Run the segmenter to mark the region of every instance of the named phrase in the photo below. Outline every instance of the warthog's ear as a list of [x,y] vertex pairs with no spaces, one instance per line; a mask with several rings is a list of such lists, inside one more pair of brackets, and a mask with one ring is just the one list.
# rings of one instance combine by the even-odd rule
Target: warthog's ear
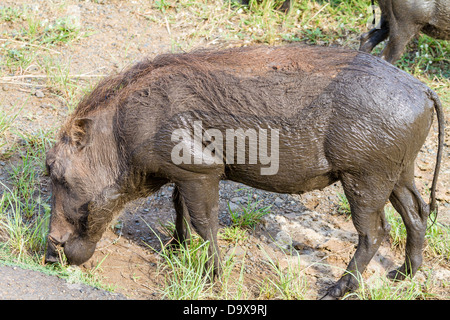
[[93,120],[89,118],[83,118],[81,119],[77,119],[74,121],[74,125],[72,129],[72,140],[73,142],[79,150],[81,150],[85,147],[89,145],[92,139],[92,134]]

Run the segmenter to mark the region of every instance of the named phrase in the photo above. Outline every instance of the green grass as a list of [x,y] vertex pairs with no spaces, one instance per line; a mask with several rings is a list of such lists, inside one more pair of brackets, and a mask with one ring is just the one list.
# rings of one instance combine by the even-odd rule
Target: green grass
[[13,152],[20,154],[20,159],[14,164],[10,164],[8,186],[0,181],[2,190],[0,206],[0,231],[6,238],[5,245],[12,252],[17,252],[19,259],[26,254],[42,254],[46,241],[46,234],[48,227],[48,222],[50,211],[50,206],[47,199],[44,198],[40,191],[40,175],[44,174],[43,170],[44,164],[45,151],[52,142],[51,133],[44,133],[41,129],[36,135],[21,133],[18,135],[22,138],[23,146],[16,145]]
[[[165,245],[161,239],[153,229],[147,225],[160,241],[160,250],[150,247],[159,254],[163,261],[158,265],[159,273],[162,277],[163,285],[160,290],[163,299],[183,300],[216,299],[237,300],[248,299],[250,287],[245,283],[246,257],[246,251],[241,258],[236,255],[237,248],[245,243],[246,238],[228,236],[226,231],[219,232],[219,239],[227,241],[233,241],[233,246],[229,249],[229,253],[222,262],[221,272],[216,281],[212,281],[212,270],[205,267],[210,258],[208,254],[209,242],[205,242],[197,234],[192,234],[190,243],[174,248]],[[305,278],[301,276],[300,261],[288,263],[287,267],[283,268],[265,252],[267,264],[271,271],[271,275],[265,278],[254,285],[258,288],[261,298],[294,299],[305,299],[307,287]],[[173,233],[174,224],[170,223],[161,227],[163,232],[169,238]],[[229,227],[224,229],[245,231],[239,227]]]
[[261,201],[253,201],[252,193],[249,193],[248,197],[247,206],[242,206],[237,210],[232,211],[228,203],[228,208],[233,226],[236,226],[242,228],[254,229],[255,227],[261,220],[264,216],[270,213],[271,206],[260,207],[259,205]]
[[432,223],[429,219],[427,230],[425,237],[427,244],[425,249],[425,253],[431,257],[440,257],[446,261],[450,261],[450,227],[438,222]]
[[83,94],[87,93],[93,89],[93,83],[88,79],[81,79],[77,76],[72,76],[70,73],[70,62],[62,62],[58,57],[44,56],[41,62],[41,68],[47,76],[45,84],[49,92],[63,100],[68,109],[69,113],[74,110]]
[[24,15],[26,11],[26,10],[23,6],[22,8],[16,7],[4,7],[0,8],[0,21],[11,22],[15,22],[21,19]]
[[247,230],[241,227],[236,225],[232,225],[224,228],[220,231],[220,236],[223,240],[235,243],[244,243],[248,238],[248,234]]
[[289,256],[285,255],[285,259],[287,262],[287,266],[283,268],[280,265],[279,261],[273,259],[264,251],[263,251],[266,257],[266,262],[273,274],[273,276],[269,276],[261,281],[260,286],[260,294],[262,298],[267,299],[299,300],[306,300],[308,287],[304,270],[301,266],[299,254],[295,257],[298,259],[290,259]]
[[78,39],[86,35],[86,33],[81,31],[79,24],[70,17],[57,17],[50,21],[44,20],[35,12],[24,6],[20,8],[16,7],[5,7],[0,10],[0,21],[14,23],[19,27],[11,33],[13,39],[25,43],[37,45],[54,45],[67,43]]
[[[450,227],[438,222],[433,223],[432,219],[428,219],[427,225],[427,229],[425,237],[426,241],[426,245],[423,252],[431,257],[440,257],[448,262],[450,258]],[[390,206],[386,206],[385,211],[387,220],[391,226],[390,237],[392,248],[399,248],[403,250],[405,247],[407,234],[406,229],[402,221],[400,215]]]
[[435,77],[439,79],[450,79],[450,42],[437,40],[422,34],[408,45],[408,49],[402,57],[398,64],[400,68],[414,75],[426,75],[429,77]]
[[19,114],[21,109],[17,112],[15,114],[11,114],[4,109],[5,108],[0,108],[0,150],[2,149],[1,148],[8,144],[8,136],[9,130],[11,127],[14,121],[17,117]]
[[208,297],[211,289],[211,268],[207,269],[206,264],[209,259],[208,252],[209,242],[204,242],[198,237],[193,237],[189,246],[182,246],[177,250],[172,250],[165,247],[159,253],[166,263],[162,267],[161,272],[165,274],[163,290],[163,299],[184,300],[196,300]]
[[419,300],[435,299],[437,295],[432,292],[433,284],[430,277],[423,283],[414,278],[407,277],[406,279],[400,282],[393,282],[385,277],[385,275],[371,277],[371,278],[369,283],[361,278],[363,277],[359,277],[359,287],[355,292],[347,294],[343,299],[356,298],[359,300]]
[[1,197],[0,202],[0,233],[6,240],[2,244],[3,249],[7,248],[8,250],[16,255],[18,261],[22,261],[23,257],[29,255],[39,255],[42,251],[46,243],[46,239],[50,210],[49,206],[45,204],[43,213],[35,216],[29,216],[29,212],[23,208],[29,208],[30,203],[24,203],[18,189],[10,190],[6,188]]
[[[163,260],[165,262],[159,265],[160,272],[163,276],[164,285],[162,287],[161,292],[163,299],[178,300],[195,300],[208,298],[211,294],[212,286],[212,264],[208,269],[206,266],[210,258],[208,254],[209,241],[204,242],[197,234],[191,234],[189,244],[184,245],[174,248],[171,246],[166,246],[159,235],[144,221],[148,227],[158,239],[161,249],[159,250],[148,245],[150,249],[155,250]],[[175,227],[173,223],[169,223],[166,225],[162,225],[162,231],[169,237],[173,236],[173,231]]]
[[[65,101],[70,113],[74,109],[82,94],[91,89],[93,85],[89,80],[97,78],[90,75],[73,75],[69,74],[70,65],[58,49],[59,46],[72,45],[93,33],[85,29],[71,16],[54,17],[50,20],[44,19],[36,12],[25,6],[21,7],[5,7],[0,10],[0,21],[7,21],[13,29],[0,36],[0,79],[2,83],[19,84],[29,86],[37,86],[46,88],[49,92],[61,98]],[[28,78],[28,83],[22,80]]]
[[[205,265],[209,258],[207,252],[209,243],[204,241],[197,235],[192,235],[190,243],[175,249],[165,246],[158,235],[161,248],[158,252],[165,262],[160,266],[161,272],[164,276],[164,284],[162,290],[163,298],[180,300],[187,299],[247,299],[249,289],[244,285],[246,254],[245,252],[241,260],[236,259],[235,252],[238,246],[244,245],[248,238],[248,229],[255,227],[263,216],[269,213],[269,207],[258,208],[259,202],[252,201],[253,197],[249,193],[248,204],[235,213],[231,211],[232,219],[232,225],[224,228],[219,232],[219,239],[232,243],[234,246],[231,252],[222,264],[222,272],[219,276],[219,286],[211,281],[211,270],[205,269]],[[296,262],[288,260],[287,266],[283,268],[265,252],[267,264],[271,272],[270,277],[266,277],[256,285],[259,289],[260,297],[266,299],[272,298],[281,299],[306,299],[307,286],[305,277],[301,274],[303,270],[300,266],[299,255]],[[172,236],[174,229],[174,224],[170,223],[161,227],[168,238]]]
[[338,206],[337,211],[342,214],[350,216],[351,212],[350,204],[349,204],[348,200],[345,195],[346,194],[341,193],[337,193],[338,201]]

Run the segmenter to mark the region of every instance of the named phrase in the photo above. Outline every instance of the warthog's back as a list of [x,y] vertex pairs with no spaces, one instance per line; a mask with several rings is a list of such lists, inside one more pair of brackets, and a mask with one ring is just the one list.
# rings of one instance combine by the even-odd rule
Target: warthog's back
[[[172,163],[171,155],[174,147],[173,132],[180,129],[193,130],[195,122],[201,123],[202,129],[217,129],[225,136],[226,130],[271,129],[279,130],[279,162],[278,179],[261,178],[259,169],[254,172],[245,166],[225,162],[228,178],[245,181],[250,176],[260,187],[285,192],[300,192],[325,186],[337,178],[337,171],[370,164],[376,158],[385,159],[386,153],[392,153],[389,160],[400,165],[412,137],[412,129],[418,136],[417,142],[423,140],[431,122],[430,112],[425,112],[426,87],[414,78],[385,62],[368,54],[334,48],[286,46],[242,48],[219,51],[203,51],[187,54],[171,54],[159,56],[152,61],[145,61],[114,77],[105,81],[106,86],[99,85],[96,99],[89,98],[74,112],[87,112],[109,108],[117,108],[117,129],[127,151],[140,161],[147,161],[156,167],[162,163]],[[284,182],[293,176],[299,183],[290,186]],[[100,104],[99,99],[106,99]]]
[[[163,110],[166,119],[180,112],[198,110],[209,112],[223,112],[231,114],[253,114],[264,117],[270,116],[290,118],[298,114],[300,110],[311,105],[322,95],[336,90],[336,84],[344,82],[358,84],[368,91],[382,87],[401,95],[404,85],[408,86],[422,84],[407,74],[372,56],[356,51],[334,48],[311,46],[297,46],[269,47],[236,48],[220,51],[201,51],[192,53],[160,55],[153,60],[146,60],[133,66],[124,72],[109,78],[100,83],[94,91],[81,102],[73,114],[73,118],[104,108],[119,106],[133,113],[153,109],[150,116],[155,117],[155,112]],[[348,96],[364,95],[358,91]]]
[[[361,164],[373,162],[374,157],[385,159],[387,152],[392,163],[400,165],[411,145],[424,140],[432,120],[432,103],[427,103],[427,87],[408,74],[377,58],[365,53],[335,48],[303,46],[268,47],[261,46],[217,51],[202,51],[185,54],[167,54],[140,63],[100,84],[76,109],[72,118],[111,108],[116,110],[117,135],[126,146],[126,151],[142,160],[156,155],[159,160],[170,162],[174,143],[172,139],[173,132],[180,129],[193,130],[195,122],[200,122],[204,130],[215,128],[225,135],[227,129],[279,130],[279,166],[280,188],[284,178],[297,174],[298,181],[303,181],[304,190],[316,188],[335,179],[335,172],[353,167],[361,169]],[[239,169],[248,170],[240,165],[229,170],[239,178],[247,179]],[[300,191],[300,186],[293,186],[288,192]],[[149,161],[154,164],[161,161]]]
[[[297,114],[299,110],[311,104],[353,60],[358,52],[335,49],[331,50],[324,48],[318,50],[311,47],[257,47],[255,48],[243,48],[220,51],[203,51],[191,54],[163,55],[149,63],[156,67],[138,79],[134,85],[137,92],[133,95],[137,105],[142,103],[141,96],[148,96],[154,103],[161,104],[167,117],[186,111],[199,110],[211,112],[265,116],[284,117],[289,118]],[[132,103],[129,108],[134,108]]]

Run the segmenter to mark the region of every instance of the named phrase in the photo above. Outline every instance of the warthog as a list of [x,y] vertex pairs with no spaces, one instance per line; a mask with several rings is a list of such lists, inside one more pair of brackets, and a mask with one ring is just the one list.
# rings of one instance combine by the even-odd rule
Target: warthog
[[434,38],[446,40],[450,40],[450,0],[377,0],[381,11],[381,18],[379,26],[362,35],[360,42],[360,50],[366,52],[371,52],[375,46],[389,37],[389,41],[380,56],[390,63],[394,63],[400,58],[404,51],[406,46],[417,33],[422,32]]
[[[185,240],[188,219],[201,237],[210,242],[209,253],[217,273],[220,265],[217,242],[219,190],[219,180],[227,179],[272,192],[298,194],[325,187],[337,181],[341,182],[351,207],[353,221],[359,236],[358,246],[345,274],[328,292],[326,298],[337,298],[357,286],[355,274],[364,270],[390,229],[382,211],[388,199],[402,216],[408,232],[405,263],[389,276],[398,279],[416,272],[422,261],[422,248],[429,210],[435,210],[435,191],[443,144],[443,113],[439,100],[435,93],[413,77],[378,58],[362,52],[333,48],[300,46],[272,47],[261,46],[214,51],[161,55],[152,60],[145,60],[118,74],[101,81],[94,90],[81,101],[62,127],[56,145],[48,152],[46,162],[53,186],[51,221],[46,259],[50,262],[56,260],[56,248],[62,245],[69,264],[82,264],[91,257],[104,231],[112,220],[130,200],[149,195],[168,183],[174,183],[173,203],[177,214],[175,237],[180,243]],[[424,202],[414,184],[414,162],[432,124],[435,109],[439,125],[439,144],[429,206]],[[236,152],[232,146],[210,148],[213,142],[231,131],[236,133],[240,130],[250,141],[251,132],[268,137],[271,132],[270,147],[273,155],[272,172],[264,172],[270,165],[262,156],[267,149],[249,143]],[[180,132],[198,137],[200,129],[200,145],[179,136]],[[239,161],[239,151],[246,156]]]

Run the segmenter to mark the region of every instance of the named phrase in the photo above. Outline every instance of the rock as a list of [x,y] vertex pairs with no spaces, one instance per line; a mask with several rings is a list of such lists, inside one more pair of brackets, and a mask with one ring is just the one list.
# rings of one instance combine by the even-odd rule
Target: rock
[[275,238],[275,241],[276,245],[285,250],[290,249],[292,246],[292,239],[290,235],[285,231],[281,231],[279,232],[278,232]]
[[297,241],[293,241],[292,245],[294,249],[299,250],[297,251],[301,251],[304,250],[306,246],[302,243]]
[[243,197],[234,197],[229,200],[234,203],[238,203],[243,204],[247,202],[247,198]]
[[274,220],[278,223],[281,227],[287,224],[288,221],[287,221],[286,217],[280,215],[276,215]]
[[341,240],[335,239],[332,238],[332,239],[327,240],[326,242],[318,245],[317,248],[317,249],[322,250],[324,250],[332,252],[337,252],[343,248],[345,247],[345,245]]
[[35,96],[39,98],[43,98],[44,97],[44,93],[40,90],[36,90],[35,92]]
[[228,205],[229,210],[230,210],[235,213],[237,211],[239,211],[240,207],[239,205],[233,202],[229,202]]
[[284,201],[284,200],[279,197],[276,197],[276,198],[274,202],[275,205],[278,206],[279,206],[283,205]]
[[246,256],[247,250],[241,247],[242,246],[237,246],[233,248],[232,248],[227,252],[225,260],[226,259],[230,257],[242,258]]

